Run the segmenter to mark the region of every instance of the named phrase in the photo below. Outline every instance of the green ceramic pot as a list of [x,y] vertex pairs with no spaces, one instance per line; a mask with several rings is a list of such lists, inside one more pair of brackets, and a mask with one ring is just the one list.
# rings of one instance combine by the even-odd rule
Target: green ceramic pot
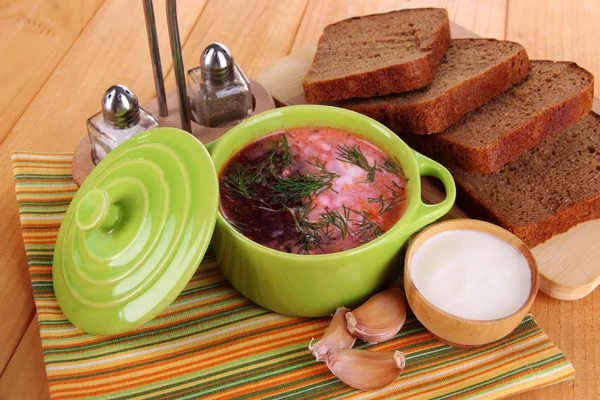
[[[447,213],[454,204],[456,192],[452,176],[443,166],[411,149],[391,131],[381,124],[358,113],[338,108],[323,106],[293,106],[268,111],[247,120],[235,127],[209,147],[215,168],[219,173],[230,158],[249,143],[261,137],[278,130],[303,126],[321,126],[343,129],[357,134],[372,142],[400,161],[409,180],[407,192],[407,209],[398,223],[382,236],[357,248],[337,253],[324,255],[303,255],[289,254],[271,249],[251,241],[236,230],[218,213],[213,239],[217,260],[223,272],[232,285],[245,296],[264,307],[280,313],[297,316],[313,317],[331,315],[338,306],[352,307],[362,302],[393,277],[400,265],[400,251],[406,240],[416,231]],[[436,176],[443,184],[446,191],[446,198],[439,204],[425,205],[421,199],[420,175]]]

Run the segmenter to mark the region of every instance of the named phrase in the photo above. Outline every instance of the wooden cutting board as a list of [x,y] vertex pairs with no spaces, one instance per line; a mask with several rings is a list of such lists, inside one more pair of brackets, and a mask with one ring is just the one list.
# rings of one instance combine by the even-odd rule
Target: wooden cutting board
[[[582,298],[593,291],[600,283],[600,219],[583,223],[562,234],[555,236],[546,242],[535,247],[532,251],[537,260],[541,277],[540,289],[553,298],[564,300],[574,300]],[[260,72],[256,78],[271,94],[279,106],[306,104],[301,83],[311,64],[316,50],[316,45],[312,45],[291,54]],[[427,202],[435,203],[444,199],[442,194],[426,177],[423,181],[422,197]],[[479,36],[461,26],[451,23],[451,33],[453,38],[475,38]],[[464,218],[468,215],[456,206],[449,213],[445,218]],[[594,111],[600,112],[600,100],[594,99]]]

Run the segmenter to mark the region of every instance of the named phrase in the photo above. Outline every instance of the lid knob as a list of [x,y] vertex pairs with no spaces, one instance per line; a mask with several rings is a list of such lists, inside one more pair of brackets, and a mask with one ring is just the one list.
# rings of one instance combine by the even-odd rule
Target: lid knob
[[117,224],[120,217],[120,208],[110,200],[108,193],[104,189],[98,188],[94,188],[84,195],[77,208],[75,217],[77,226],[84,231],[88,231],[96,229],[101,229],[105,231],[111,231]]
[[232,79],[234,74],[234,61],[231,53],[227,47],[221,43],[215,42],[206,47],[201,57],[201,62],[200,60],[202,78],[207,82],[214,83],[222,83]]
[[104,120],[114,127],[123,129],[139,123],[140,119],[140,110],[138,100],[134,93],[127,87],[123,85],[113,85],[105,93],[102,100],[102,112]]

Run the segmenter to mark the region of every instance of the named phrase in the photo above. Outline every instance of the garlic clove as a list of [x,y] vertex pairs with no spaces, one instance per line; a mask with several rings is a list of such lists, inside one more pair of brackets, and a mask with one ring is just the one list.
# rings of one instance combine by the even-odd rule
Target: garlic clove
[[313,345],[312,343],[314,339],[309,343],[308,349],[318,361],[324,361],[328,352],[333,349],[338,350],[350,349],[354,345],[356,338],[349,333],[347,329],[347,325],[345,315],[350,310],[344,307],[338,307],[322,338],[318,342]]
[[335,376],[347,385],[353,388],[364,391],[375,390],[383,388],[396,380],[404,369],[405,365],[405,358],[403,353],[399,351],[383,352],[374,352],[365,350],[351,349],[345,350],[332,350],[327,354],[326,361],[327,366]]
[[396,335],[402,327],[406,319],[406,306],[403,291],[398,288],[392,288],[379,293],[373,296],[362,305],[353,311],[346,313],[347,327],[348,331],[354,336],[364,341],[371,343],[379,343],[390,339]]

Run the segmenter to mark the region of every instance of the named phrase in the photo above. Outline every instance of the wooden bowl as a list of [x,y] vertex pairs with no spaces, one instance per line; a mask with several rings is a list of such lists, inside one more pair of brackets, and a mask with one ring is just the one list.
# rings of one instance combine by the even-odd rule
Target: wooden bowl
[[[480,346],[500,339],[511,333],[521,322],[530,309],[538,291],[540,280],[536,262],[531,252],[521,240],[506,230],[490,223],[469,219],[454,219],[435,224],[424,230],[415,237],[407,249],[405,260],[404,275],[404,285],[408,303],[418,320],[435,336],[441,341],[452,346],[464,348]],[[528,299],[522,307],[514,313],[502,318],[490,320],[475,320],[458,317],[448,313],[435,306],[424,297],[415,286],[411,276],[412,259],[417,250],[429,239],[439,233],[454,230],[474,230],[490,234],[504,241],[520,252],[527,259],[531,272],[531,287]]]

